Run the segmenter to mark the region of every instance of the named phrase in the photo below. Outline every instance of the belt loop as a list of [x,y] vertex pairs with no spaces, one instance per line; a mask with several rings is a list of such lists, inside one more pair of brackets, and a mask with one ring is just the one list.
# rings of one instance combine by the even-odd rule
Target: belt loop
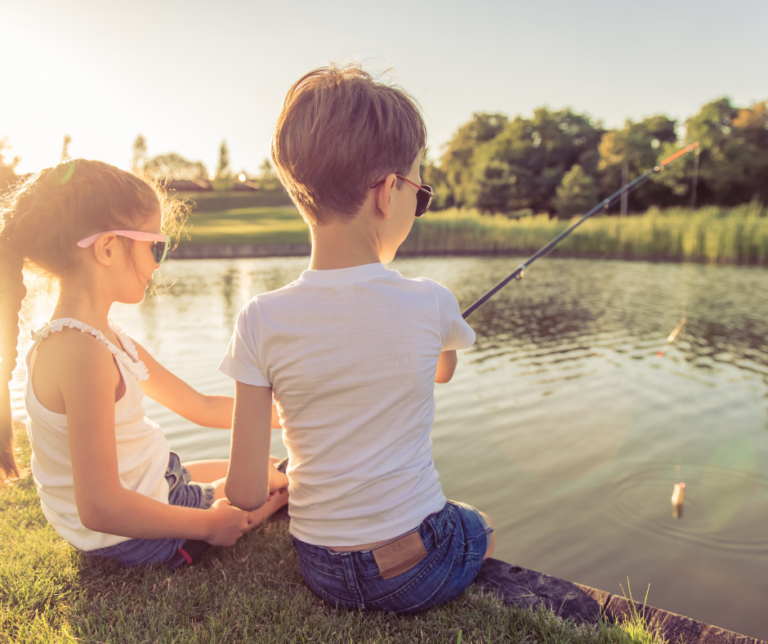
[[444,511],[447,511],[447,504],[443,511],[436,513],[432,514],[427,517],[427,521],[431,528],[435,538],[436,542],[441,542],[443,535],[443,533],[439,518],[440,514]]
[[354,595],[357,606],[361,611],[366,608],[363,596],[358,583],[357,574],[354,558],[354,552],[342,552],[340,553],[333,553],[341,555],[341,559],[344,569],[348,588]]

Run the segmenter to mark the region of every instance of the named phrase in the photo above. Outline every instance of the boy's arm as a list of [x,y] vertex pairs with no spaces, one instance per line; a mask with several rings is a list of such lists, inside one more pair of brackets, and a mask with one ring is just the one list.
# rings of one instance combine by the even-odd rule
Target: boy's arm
[[451,350],[447,351],[442,351],[438,362],[435,382],[440,384],[449,382],[451,380],[457,365],[457,355],[455,350]]
[[254,510],[260,507],[269,499],[269,454],[271,434],[272,406],[272,389],[236,382],[236,386],[230,459],[225,488],[226,496],[234,506],[244,510]]

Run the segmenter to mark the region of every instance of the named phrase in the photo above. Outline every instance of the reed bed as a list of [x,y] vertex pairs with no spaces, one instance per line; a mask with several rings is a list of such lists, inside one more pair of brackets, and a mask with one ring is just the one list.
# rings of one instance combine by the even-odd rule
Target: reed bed
[[[577,229],[556,248],[559,255],[613,259],[653,260],[768,265],[768,209],[753,203],[733,208],[708,207],[695,210],[680,208],[661,210],[655,208],[640,216],[595,216]],[[579,219],[566,220],[550,219],[546,214],[514,219],[501,215],[483,215],[475,210],[452,209],[429,214],[418,220],[400,252],[404,255],[476,254],[524,254],[536,251]]]

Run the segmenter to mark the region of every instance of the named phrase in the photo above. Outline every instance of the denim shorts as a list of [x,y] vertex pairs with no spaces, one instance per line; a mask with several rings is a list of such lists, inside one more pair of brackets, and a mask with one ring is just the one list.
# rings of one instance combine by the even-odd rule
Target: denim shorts
[[441,511],[428,516],[416,529],[422,539],[427,555],[411,569],[388,579],[381,577],[372,550],[336,552],[326,547],[311,545],[292,537],[292,541],[297,552],[305,581],[318,596],[337,607],[411,614],[449,602],[459,596],[472,582],[480,570],[490,539],[491,529],[476,509],[463,503],[448,501]]
[[[131,539],[105,548],[84,552],[88,555],[113,559],[126,567],[166,562],[170,561],[187,539]],[[212,484],[192,482],[188,470],[182,465],[178,454],[170,452],[169,464],[165,474],[169,487],[168,504],[173,505],[201,509],[209,509],[213,503],[215,491]]]

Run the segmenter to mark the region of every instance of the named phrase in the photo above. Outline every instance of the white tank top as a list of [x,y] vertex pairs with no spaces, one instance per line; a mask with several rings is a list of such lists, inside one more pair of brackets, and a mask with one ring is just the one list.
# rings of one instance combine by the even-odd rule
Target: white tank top
[[165,476],[170,454],[168,444],[159,426],[147,418],[142,403],[144,395],[138,381],[148,379],[146,367],[139,359],[134,345],[117,324],[110,320],[109,324],[123,348],[116,347],[98,330],[72,318],[61,318],[50,322],[31,335],[34,342],[26,358],[27,374],[24,396],[28,416],[27,427],[32,449],[31,467],[45,517],[60,535],[79,550],[89,551],[106,547],[128,540],[124,537],[92,531],[82,525],[76,508],[66,414],[55,413],[45,408],[36,398],[32,384],[32,373],[39,343],[50,334],[68,327],[90,334],[111,351],[126,388],[124,396],[115,403],[115,428],[119,478],[124,487],[163,503],[168,503],[168,485]]

